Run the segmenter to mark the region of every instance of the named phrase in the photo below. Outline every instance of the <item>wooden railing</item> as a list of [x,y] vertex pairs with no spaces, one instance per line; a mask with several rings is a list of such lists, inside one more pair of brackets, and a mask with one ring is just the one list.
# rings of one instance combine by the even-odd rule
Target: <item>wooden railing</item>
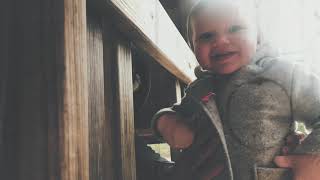
[[46,179],[53,180],[59,179],[64,180],[132,180],[136,179],[135,168],[133,99],[132,80],[132,70],[131,43],[135,44],[138,48],[142,49],[154,59],[183,82],[188,83],[195,79],[193,69],[197,64],[193,54],[158,0],[31,0],[27,1],[19,0],[6,0],[1,2],[2,7],[9,7],[6,12],[7,21],[4,25],[8,30],[8,37],[3,44],[8,43],[8,53],[1,56],[1,64],[8,69],[1,78],[1,97],[7,97],[1,100],[1,106],[6,108],[1,110],[0,118],[0,142],[4,142],[5,150],[1,150],[1,159],[6,159],[0,165],[7,168],[3,176],[7,179],[42,180]]
[[195,79],[193,70],[197,64],[197,62],[194,55],[170,18],[158,0],[92,0],[88,2],[101,11],[101,13],[109,13],[119,30],[125,35],[129,37],[131,41],[143,49],[157,61],[183,82],[188,83]]

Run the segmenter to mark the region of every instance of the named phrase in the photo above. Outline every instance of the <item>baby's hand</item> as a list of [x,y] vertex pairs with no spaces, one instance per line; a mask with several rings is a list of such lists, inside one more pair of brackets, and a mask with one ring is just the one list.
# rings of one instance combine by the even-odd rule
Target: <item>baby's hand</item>
[[320,178],[320,155],[292,155],[288,156],[277,156],[274,161],[279,167],[286,168],[291,168],[293,172],[294,177],[293,180],[319,180]]
[[159,119],[157,123],[157,128],[160,133],[170,146],[171,148],[178,149],[184,149],[190,146],[193,142],[194,137],[194,133],[183,121],[178,115],[174,114],[163,114]]
[[286,138],[286,142],[284,147],[282,147],[282,150],[281,154],[284,155],[288,155],[292,153],[298,145],[300,145],[303,140],[304,140],[305,136],[304,134],[300,133],[291,133],[293,134],[289,134]]

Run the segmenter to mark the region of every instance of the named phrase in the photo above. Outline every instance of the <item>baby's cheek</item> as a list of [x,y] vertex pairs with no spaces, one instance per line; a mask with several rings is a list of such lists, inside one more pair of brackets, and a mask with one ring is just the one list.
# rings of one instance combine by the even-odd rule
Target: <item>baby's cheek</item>
[[242,58],[243,58],[245,62],[243,63],[249,63],[252,58],[256,52],[256,44],[253,44],[249,42],[247,42],[243,44],[242,51],[241,50],[242,54]]
[[207,51],[201,50],[203,51],[198,51],[196,52],[196,56],[197,60],[201,66],[206,65],[208,64],[209,60],[209,53]]

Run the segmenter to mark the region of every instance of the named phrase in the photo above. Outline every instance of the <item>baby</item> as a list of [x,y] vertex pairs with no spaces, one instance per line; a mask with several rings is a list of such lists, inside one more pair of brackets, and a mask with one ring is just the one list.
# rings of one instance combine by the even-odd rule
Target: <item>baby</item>
[[[190,119],[199,113],[211,119],[217,116],[211,106],[216,103],[221,120],[214,125],[221,141],[215,145],[224,147],[224,153],[218,155],[225,156],[226,165],[229,179],[246,180],[267,178],[271,180],[271,175],[277,175],[278,167],[293,169],[293,179],[315,180],[320,178],[320,82],[318,77],[304,70],[294,63],[278,59],[276,53],[268,46],[264,45],[259,34],[254,5],[240,0],[200,0],[191,10],[188,20],[188,37],[192,48],[201,67],[196,69],[197,80],[190,84],[181,103],[159,111],[153,118],[153,127],[168,143],[172,148],[185,149],[191,146],[195,141],[199,130],[192,127]],[[281,149],[284,145],[287,135],[292,133],[295,120],[302,122],[312,131],[291,155],[281,156]],[[219,172],[213,169],[215,177],[219,180]],[[192,119],[200,121],[202,118]]]

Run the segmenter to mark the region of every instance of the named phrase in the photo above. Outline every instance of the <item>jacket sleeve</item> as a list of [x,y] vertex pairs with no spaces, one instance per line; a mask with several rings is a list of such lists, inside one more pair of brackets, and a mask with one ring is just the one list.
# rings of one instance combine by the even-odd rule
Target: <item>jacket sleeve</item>
[[303,142],[299,145],[295,151],[296,154],[320,154],[320,80],[318,76],[305,68],[300,66],[296,66],[294,70],[292,81],[291,101],[292,109],[293,120],[300,122],[302,122],[306,125],[307,129],[311,131],[311,132]]
[[162,137],[161,136],[156,127],[157,126],[157,122],[160,117],[161,116],[168,113],[175,113],[183,119],[185,123],[191,127],[191,123],[192,123],[188,117],[191,117],[194,113],[199,111],[199,107],[194,102],[194,98],[190,97],[193,96],[197,94],[202,93],[207,91],[207,84],[206,79],[198,79],[189,85],[187,89],[185,91],[185,95],[182,99],[180,103],[176,103],[171,107],[162,109],[157,112],[153,117],[151,121],[151,126],[155,133],[160,139]]

